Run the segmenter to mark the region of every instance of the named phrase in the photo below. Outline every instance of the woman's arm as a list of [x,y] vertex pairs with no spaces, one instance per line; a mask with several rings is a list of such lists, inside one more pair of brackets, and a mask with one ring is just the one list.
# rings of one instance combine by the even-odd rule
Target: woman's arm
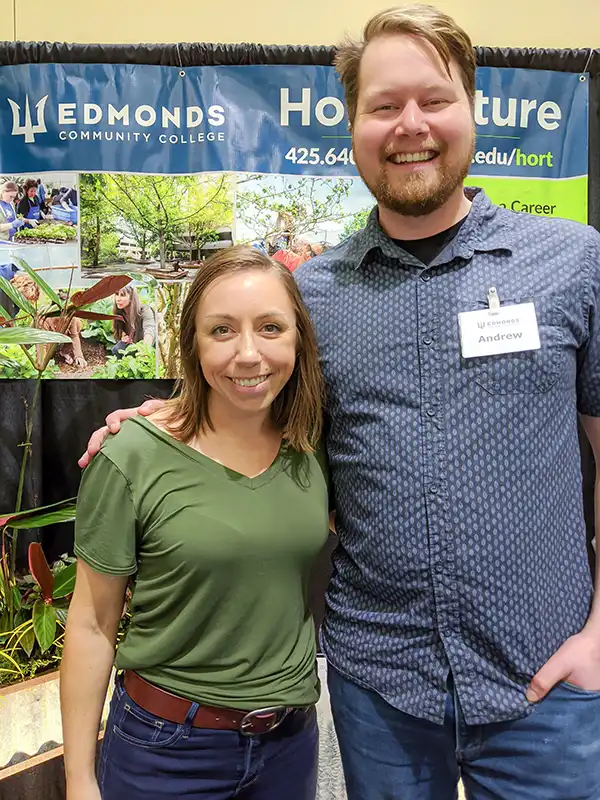
[[142,306],[141,310],[143,333],[143,342],[152,347],[154,345],[156,336],[156,323],[153,310],[150,306]]
[[112,576],[98,573],[79,558],[77,565],[77,580],[67,619],[65,642],[60,672],[60,691],[64,746],[64,759],[67,782],[67,796],[76,800],[99,797],[95,775],[95,755],[102,712],[114,659],[116,636],[124,602],[128,576]]

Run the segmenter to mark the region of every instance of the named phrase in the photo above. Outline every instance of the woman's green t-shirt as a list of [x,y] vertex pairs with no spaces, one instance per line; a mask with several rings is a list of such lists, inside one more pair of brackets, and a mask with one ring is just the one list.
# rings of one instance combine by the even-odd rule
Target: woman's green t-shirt
[[227,468],[172,438],[139,416],[124,423],[120,433],[109,438],[83,474],[78,500],[75,533],[75,554],[96,571],[111,575],[135,575],[131,625],[116,654],[116,668],[135,670],[146,679],[171,692],[204,704],[249,709],[281,704],[294,706],[311,705],[318,699],[315,632],[307,601],[310,569],[328,538],[327,481],[318,458],[312,454],[301,454],[284,445],[273,464],[257,478],[249,478]]

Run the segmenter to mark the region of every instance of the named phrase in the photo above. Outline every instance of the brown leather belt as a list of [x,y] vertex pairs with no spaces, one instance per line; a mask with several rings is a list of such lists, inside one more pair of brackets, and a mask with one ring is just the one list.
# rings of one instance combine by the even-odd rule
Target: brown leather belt
[[[239,710],[219,707],[201,706],[196,713],[191,723],[193,727],[224,730],[236,730],[246,735],[258,735],[267,733],[278,727],[289,714],[300,709],[282,706],[269,707],[248,712]],[[157,717],[179,724],[184,724],[192,704],[191,701],[172,694],[148,682],[134,671],[126,670],[123,677],[123,684],[127,693],[136,704]]]

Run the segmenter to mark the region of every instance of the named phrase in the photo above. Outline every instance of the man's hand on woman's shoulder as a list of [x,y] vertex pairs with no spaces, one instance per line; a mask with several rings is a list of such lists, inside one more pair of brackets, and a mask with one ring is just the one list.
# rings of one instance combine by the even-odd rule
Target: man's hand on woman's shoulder
[[146,401],[138,407],[123,409],[119,409],[110,413],[105,420],[106,424],[92,434],[88,442],[86,451],[77,462],[82,469],[88,466],[92,458],[99,452],[104,441],[109,434],[115,434],[119,432],[122,422],[137,415],[148,416],[162,409],[165,401],[160,399],[155,399]]

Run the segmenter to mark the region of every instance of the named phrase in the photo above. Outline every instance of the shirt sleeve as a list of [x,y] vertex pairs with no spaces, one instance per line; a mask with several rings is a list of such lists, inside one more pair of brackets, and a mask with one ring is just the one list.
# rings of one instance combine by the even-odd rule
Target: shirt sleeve
[[75,527],[75,538],[74,553],[97,572],[117,576],[133,575],[137,570],[136,549],[137,518],[129,484],[119,468],[101,451],[84,471],[77,500]]
[[578,354],[577,399],[578,411],[582,414],[596,417],[600,416],[600,235],[594,229],[589,228],[589,240],[587,250],[587,276],[584,312],[584,319],[586,323],[586,338]]
[[151,335],[154,343],[156,336],[156,324],[153,309],[149,306],[142,306],[142,335],[144,339],[147,335]]

